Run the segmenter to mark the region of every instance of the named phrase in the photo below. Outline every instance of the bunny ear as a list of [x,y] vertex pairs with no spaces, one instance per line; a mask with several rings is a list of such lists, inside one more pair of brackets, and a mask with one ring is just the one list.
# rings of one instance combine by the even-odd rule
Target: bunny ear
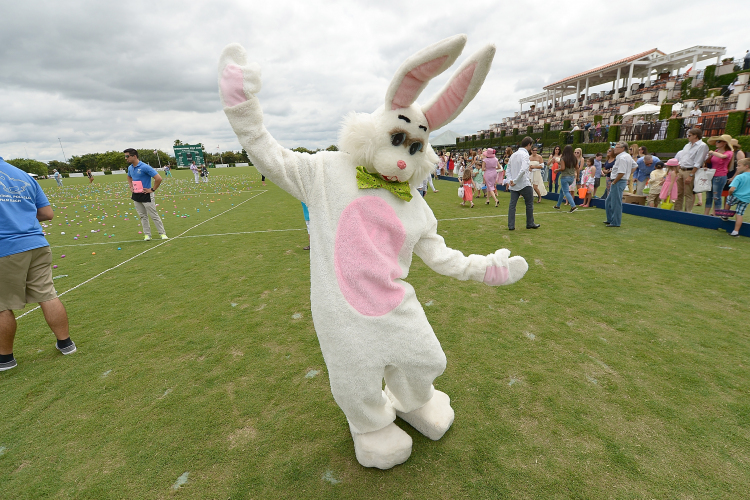
[[494,45],[490,44],[469,57],[457,70],[442,90],[431,99],[421,108],[427,119],[430,130],[437,130],[456,118],[475,96],[481,87],[489,71],[496,50]]
[[386,94],[385,103],[385,109],[390,110],[409,107],[417,98],[427,85],[431,79],[443,72],[452,65],[461,53],[466,42],[466,35],[456,35],[436,43],[418,52],[406,60],[397,71],[390,84]]

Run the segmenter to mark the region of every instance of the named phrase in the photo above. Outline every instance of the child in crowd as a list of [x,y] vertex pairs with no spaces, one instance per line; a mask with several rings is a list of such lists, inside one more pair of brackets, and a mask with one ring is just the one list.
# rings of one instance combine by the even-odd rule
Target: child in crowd
[[734,229],[731,233],[731,236],[738,237],[740,228],[743,221],[743,216],[750,200],[750,158],[746,158],[738,161],[735,175],[729,189],[729,196],[726,201],[725,209],[729,209],[733,205],[737,205],[736,210],[736,220]]
[[677,158],[673,158],[668,160],[665,166],[668,167],[668,171],[664,179],[659,195],[660,200],[669,203],[677,199],[677,183],[680,167],[679,162]]
[[465,168],[464,159],[460,157],[459,156],[458,163],[458,177],[459,179],[463,179],[463,175]]
[[[482,197],[486,196],[486,187],[484,184],[483,176],[483,172],[481,166],[481,160],[475,157],[473,164],[473,178],[477,197]],[[485,190],[485,192],[482,191]]]
[[467,168],[463,171],[462,178],[461,177],[464,190],[463,200],[461,204],[464,207],[466,201],[470,201],[470,208],[474,208],[473,200],[473,196],[474,182],[472,178],[472,173],[471,169]]
[[664,162],[657,162],[654,166],[654,170],[651,172],[648,184],[649,192],[647,199],[647,206],[651,207],[655,207],[656,200],[659,195],[665,178],[668,172],[664,168]]
[[594,160],[595,160],[594,156],[587,158],[587,165],[582,175],[581,186],[586,188],[586,192],[583,207],[589,207],[591,200],[593,197],[596,169]]

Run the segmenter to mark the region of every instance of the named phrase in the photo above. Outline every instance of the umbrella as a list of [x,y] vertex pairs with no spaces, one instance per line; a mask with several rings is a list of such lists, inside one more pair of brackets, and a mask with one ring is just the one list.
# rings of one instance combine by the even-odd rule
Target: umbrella
[[645,104],[637,108],[624,114],[623,116],[649,115],[656,114],[660,112],[661,108],[658,106],[651,104]]

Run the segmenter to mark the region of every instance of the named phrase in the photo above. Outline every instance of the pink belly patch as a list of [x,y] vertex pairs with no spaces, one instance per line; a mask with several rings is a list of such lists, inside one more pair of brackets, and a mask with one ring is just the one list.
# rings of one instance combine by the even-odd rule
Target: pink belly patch
[[339,286],[347,302],[360,313],[367,316],[380,316],[389,312],[401,303],[405,293],[404,287],[394,281],[402,274],[398,262],[398,255],[406,239],[406,232],[395,212],[383,199],[372,196],[367,196],[355,200],[345,208],[340,218],[336,233],[334,260],[335,270]]

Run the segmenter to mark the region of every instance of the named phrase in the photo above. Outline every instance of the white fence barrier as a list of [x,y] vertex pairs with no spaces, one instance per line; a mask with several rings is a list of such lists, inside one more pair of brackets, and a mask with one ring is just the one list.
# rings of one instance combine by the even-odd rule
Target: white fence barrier
[[215,164],[215,167],[218,168],[228,168],[229,166],[229,164]]
[[127,171],[125,170],[114,170],[110,172],[114,175],[119,174],[126,174]]
[[102,176],[106,174],[102,171],[94,171],[96,172],[92,172],[92,176]]
[[82,177],[85,175],[82,173],[71,173],[70,172],[69,177]]
[[247,163],[235,163],[235,167],[245,167],[250,165]]

